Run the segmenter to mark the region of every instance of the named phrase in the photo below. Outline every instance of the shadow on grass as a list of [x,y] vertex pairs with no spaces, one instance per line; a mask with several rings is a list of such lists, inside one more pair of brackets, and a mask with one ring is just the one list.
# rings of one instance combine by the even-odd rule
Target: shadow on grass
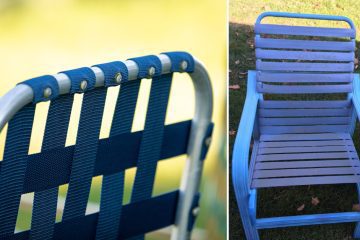
[[[267,189],[260,189],[258,196],[258,210],[257,217],[287,216],[294,215],[337,212],[352,211],[352,205],[358,203],[356,188],[354,184],[348,184],[346,185],[326,185],[314,186],[286,187]],[[245,25],[234,23],[229,23],[229,85],[240,84],[240,90],[229,90],[229,131],[237,129],[241,115],[246,93],[246,72],[255,68],[254,35],[253,26]],[[353,239],[352,236],[355,224],[353,223],[347,223],[345,224],[338,224],[283,228],[264,230],[260,231],[261,239],[272,240],[302,239],[323,240]],[[231,167],[232,151],[235,138],[235,135],[230,135],[229,140],[230,147],[229,150],[230,184],[229,188],[230,192],[229,197],[229,220],[230,218],[229,235],[230,239],[245,239],[233,188],[231,176]],[[321,201],[316,207],[311,204],[312,197],[316,197]],[[359,152],[359,140],[357,134],[355,134],[354,140]],[[305,203],[305,209],[297,212],[297,208]],[[357,40],[356,45],[359,50],[360,44]],[[358,133],[359,127],[357,126],[356,133]]]

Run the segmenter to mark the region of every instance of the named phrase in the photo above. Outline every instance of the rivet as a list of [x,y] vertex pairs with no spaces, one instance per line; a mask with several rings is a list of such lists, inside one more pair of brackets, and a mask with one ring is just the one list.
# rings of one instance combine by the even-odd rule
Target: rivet
[[206,138],[205,143],[207,147],[209,147],[211,143],[212,139],[213,138],[210,137]]
[[181,70],[184,71],[187,69],[188,65],[187,60],[186,62],[185,60],[181,62],[180,65]]
[[88,84],[86,80],[82,80],[84,81],[81,81],[80,85],[80,89],[84,91],[86,90]]
[[192,212],[193,216],[195,216],[195,217],[199,215],[200,209],[201,208],[197,207],[193,209]]
[[49,98],[52,94],[52,89],[50,87],[46,87],[48,88],[45,88],[43,94],[45,98]]
[[156,69],[154,67],[150,67],[148,70],[148,76],[150,79],[153,75],[154,76]]
[[122,75],[120,72],[116,74],[114,79],[117,84],[120,84],[122,80]]

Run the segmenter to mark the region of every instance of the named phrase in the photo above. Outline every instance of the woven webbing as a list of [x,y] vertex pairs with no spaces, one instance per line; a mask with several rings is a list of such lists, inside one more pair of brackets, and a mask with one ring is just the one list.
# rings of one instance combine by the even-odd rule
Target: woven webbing
[[[96,234],[96,239],[118,239],[119,225],[113,223],[120,223],[124,186],[124,172],[120,172],[112,175],[103,176],[100,211]],[[115,109],[110,136],[131,132],[132,125],[139,91],[140,85],[140,80],[123,83],[121,86],[118,101]]]
[[75,148],[68,191],[64,209],[63,220],[68,220],[77,217],[84,216],[86,209],[93,175],[95,159],[96,161],[97,146],[105,101],[106,93],[106,88],[98,88],[84,94],[82,107],[78,131],[77,142]]
[[[67,133],[73,101],[73,95],[65,95],[67,96],[62,96],[50,103],[44,139],[42,147],[42,151],[49,150],[58,147],[64,147],[66,142]],[[51,239],[53,235],[57,207],[58,191],[58,186],[41,192],[35,192],[34,201],[33,212],[30,236],[30,239]]]
[[[152,81],[149,101],[144,130],[140,148],[137,170],[131,200],[133,202],[140,201],[151,197],[153,188],[154,180],[156,172],[157,162],[161,154],[161,148],[163,136],[166,113],[173,74],[168,74],[157,77],[154,77]],[[143,236],[140,236],[135,239],[143,239]]]
[[5,236],[13,235],[14,233],[22,191],[27,162],[26,161],[28,153],[32,127],[34,118],[35,109],[35,105],[28,105],[15,115],[13,119],[9,122],[6,142],[0,177],[0,194],[1,198],[0,205],[0,217],[1,221],[0,226],[0,239],[5,238]]

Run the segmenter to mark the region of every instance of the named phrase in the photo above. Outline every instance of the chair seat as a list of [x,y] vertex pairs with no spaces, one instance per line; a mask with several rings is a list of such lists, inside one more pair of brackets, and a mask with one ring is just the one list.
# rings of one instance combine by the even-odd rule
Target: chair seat
[[351,183],[356,183],[360,182],[360,164],[358,156],[351,137],[349,133],[323,133],[321,134],[291,134],[269,135],[261,135],[260,140],[255,142],[252,160],[255,161],[252,174],[251,188],[262,188],[286,186]]

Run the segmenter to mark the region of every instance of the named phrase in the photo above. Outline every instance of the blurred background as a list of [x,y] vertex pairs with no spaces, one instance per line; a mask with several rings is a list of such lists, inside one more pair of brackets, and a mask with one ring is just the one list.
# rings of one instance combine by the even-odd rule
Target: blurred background
[[[226,36],[227,32],[226,1],[222,0],[210,1],[205,0],[193,1],[188,0],[178,1],[156,0],[152,1],[80,0],[0,0],[0,66],[1,71],[0,86],[0,97],[20,82],[30,78],[46,74],[52,74],[65,70],[117,60],[125,60],[132,57],[177,50],[188,51],[205,64],[212,80],[214,95],[214,114],[215,130],[210,150],[206,161],[201,190],[201,209],[194,233],[194,239],[226,239],[226,202],[227,198],[226,179],[226,70]],[[177,74],[173,82],[166,122],[168,124],[193,118],[194,110],[194,90],[189,77],[185,74]],[[174,161],[170,159],[160,162],[154,190],[155,195],[178,188],[185,161]],[[48,103],[40,103],[37,109],[29,153],[40,153],[47,112]],[[133,131],[141,130],[144,124],[150,81],[142,81],[139,102],[137,106]],[[19,211],[17,230],[22,231],[30,228],[33,193],[22,195],[22,203]],[[94,178],[87,212],[97,211],[102,177]],[[124,202],[128,203],[136,169],[131,169],[126,172],[126,192]],[[73,114],[67,141],[67,146],[75,143],[77,114]],[[111,115],[106,113],[101,130],[101,139],[109,136]],[[67,189],[67,185],[61,186],[57,221],[61,220],[61,211]],[[147,239],[168,239],[168,229],[147,235]],[[0,133],[0,159],[2,159],[6,133],[6,128]],[[115,88],[109,91],[114,101],[119,90]],[[79,104],[80,99],[76,99],[75,103]],[[187,156],[181,156],[184,160]]]

